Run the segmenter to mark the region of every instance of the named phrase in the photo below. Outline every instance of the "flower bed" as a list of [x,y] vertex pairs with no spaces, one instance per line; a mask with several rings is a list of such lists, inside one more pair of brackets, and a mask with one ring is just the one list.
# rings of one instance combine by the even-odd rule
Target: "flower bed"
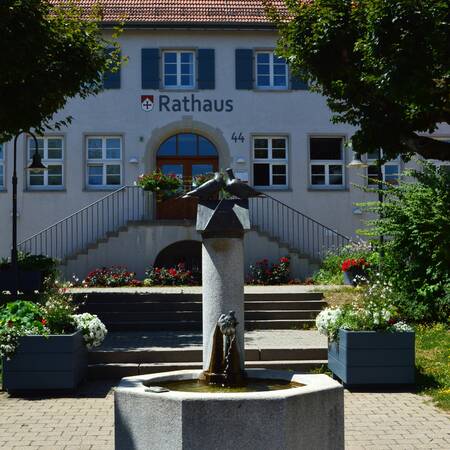
[[82,287],[121,287],[125,286],[136,287],[142,286],[142,282],[141,282],[135,278],[135,273],[129,271],[123,267],[104,267],[102,268],[96,269],[90,272],[82,282]]
[[143,283],[144,286],[176,286],[187,285],[192,286],[201,284],[201,273],[198,271],[187,270],[184,263],[179,263],[177,266],[169,268],[150,267],[146,272],[146,277]]
[[76,307],[72,302],[72,298],[65,292],[65,288],[55,290],[45,293],[42,304],[22,300],[8,303],[0,309],[0,356],[3,360],[4,386],[9,392],[49,389],[74,389],[85,375],[87,368],[86,348],[90,349],[101,344],[107,333],[106,327],[96,316],[88,314],[76,314]]
[[270,266],[268,260],[264,259],[256,262],[256,264],[250,266],[249,275],[246,280],[248,284],[257,285],[277,285],[290,283],[290,257],[281,257],[278,263],[274,263]]
[[409,384],[414,382],[414,333],[411,327],[402,320],[396,308],[391,304],[389,299],[392,293],[389,285],[381,283],[376,283],[365,290],[361,304],[348,304],[338,307],[327,308],[320,312],[316,319],[316,325],[319,332],[327,336],[329,341],[328,358],[328,368],[347,385],[374,384]]

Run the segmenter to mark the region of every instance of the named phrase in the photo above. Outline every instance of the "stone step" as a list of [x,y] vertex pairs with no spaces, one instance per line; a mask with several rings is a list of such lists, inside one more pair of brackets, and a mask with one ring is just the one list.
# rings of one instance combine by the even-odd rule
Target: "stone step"
[[[117,379],[122,377],[153,373],[190,369],[202,369],[202,362],[186,362],[172,363],[144,363],[140,364],[130,363],[106,364],[90,364],[88,370],[88,379]],[[327,360],[280,360],[278,361],[249,361],[245,364],[247,368],[263,368],[281,370],[288,370],[306,373],[312,370],[327,364]]]
[[[109,331],[199,331],[203,328],[201,320],[173,320],[171,321],[125,321],[109,322],[105,323]],[[315,319],[270,319],[266,320],[245,320],[245,330],[254,330],[300,329],[309,329],[315,325]]]
[[[202,297],[202,293],[169,293],[151,292],[139,291],[138,287],[135,292],[120,292],[120,289],[116,291],[76,293],[73,296],[81,302],[86,302],[86,304],[103,303],[107,303],[158,302],[167,302],[190,301],[192,302],[201,301]],[[323,294],[320,292],[299,292],[295,293],[289,292],[280,292],[266,293],[263,292],[259,293],[245,293],[245,301],[304,301],[319,301],[323,299]]]
[[[192,362],[202,362],[202,352],[201,348],[172,348],[166,349],[154,348],[139,350],[96,350],[90,351],[88,355],[90,364],[132,363],[137,364],[145,363]],[[327,358],[327,348],[265,348],[261,349],[253,348],[247,348],[245,352],[245,361],[297,360],[321,360]]]
[[[202,307],[201,301],[191,301],[169,302],[162,301],[146,302],[130,302],[114,303],[106,302],[90,302],[80,307],[80,311],[87,311],[98,315],[105,312],[145,312],[184,311],[201,311]],[[290,301],[245,301],[245,311],[264,310],[312,310],[319,311],[326,306],[326,302],[321,300],[300,300]]]
[[261,330],[294,329],[308,329],[315,326],[315,319],[279,319],[277,320],[251,320],[245,321],[245,329],[250,331],[251,330]]
[[[181,310],[177,311],[129,312],[102,312],[98,313],[99,318],[107,325],[119,322],[133,322],[156,321],[201,321],[202,317],[201,311],[185,311]],[[266,311],[261,310],[257,311],[245,311],[245,320],[255,320],[302,319],[314,319],[320,311],[310,310],[270,310]]]

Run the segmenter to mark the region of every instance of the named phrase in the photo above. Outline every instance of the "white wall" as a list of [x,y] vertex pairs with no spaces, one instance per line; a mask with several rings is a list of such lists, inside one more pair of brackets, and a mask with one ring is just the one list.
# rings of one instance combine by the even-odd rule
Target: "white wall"
[[[93,248],[89,249],[86,254],[80,254],[74,259],[68,260],[66,264],[60,267],[65,279],[70,280],[74,277],[83,280],[90,271],[100,267],[119,266],[126,267],[137,274],[138,278],[143,279],[146,268],[152,266],[159,253],[169,245],[175,242],[190,240],[201,241],[201,237],[194,227],[189,225],[133,225],[124,231]],[[283,246],[254,230],[245,233],[244,244],[245,255],[244,260],[245,271],[248,271],[249,266],[259,260],[267,258],[271,262],[277,263],[279,258],[285,256],[291,256],[291,277],[302,279],[311,276],[316,266],[310,264],[308,260],[295,253],[289,252],[289,249]]]
[[[123,137],[123,174],[125,184],[132,184],[139,174],[154,167],[154,155],[158,145],[171,123],[177,122],[194,131],[207,132],[221,149],[221,164],[230,164],[236,169],[251,172],[251,133],[286,134],[290,138],[289,166],[290,176],[289,189],[281,191],[269,191],[273,196],[343,234],[353,235],[356,228],[360,227],[362,216],[353,214],[352,202],[364,200],[367,196],[350,184],[362,182],[357,173],[346,170],[346,189],[338,191],[313,191],[308,188],[308,135],[320,134],[350,137],[354,130],[348,125],[330,123],[331,115],[323,98],[308,91],[264,92],[235,90],[235,48],[275,48],[276,35],[270,32],[226,31],[164,31],[126,30],[120,39],[124,56],[128,57],[128,62],[122,69],[122,89],[109,91],[85,100],[73,99],[54,119],[73,116],[73,123],[61,133],[65,136],[65,190],[61,192],[26,192],[24,171],[25,139],[19,139],[18,163],[19,170],[19,241],[33,234],[102,196],[106,192],[90,192],[85,190],[85,134],[99,134],[120,133]],[[234,112],[202,112],[198,113],[172,112],[159,112],[156,106],[152,112],[143,112],[140,103],[140,95],[159,93],[141,90],[141,48],[214,48],[216,52],[216,90],[194,91],[197,99],[233,99]],[[11,202],[12,144],[6,143],[6,170],[7,192],[0,192],[0,256],[9,254],[11,227]],[[193,92],[164,92],[172,98],[180,98]],[[244,135],[246,141],[235,143],[231,139],[233,132]],[[131,157],[138,157],[139,165],[133,165],[128,162]],[[450,126],[439,132],[450,136]],[[236,164],[237,158],[244,158],[246,164]],[[347,163],[352,156],[347,155]]]

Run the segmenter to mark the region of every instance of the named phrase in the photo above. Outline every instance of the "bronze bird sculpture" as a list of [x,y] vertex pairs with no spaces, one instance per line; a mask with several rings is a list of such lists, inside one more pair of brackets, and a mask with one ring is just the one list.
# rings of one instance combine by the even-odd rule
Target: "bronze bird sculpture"
[[209,180],[201,185],[195,189],[185,194],[182,198],[186,198],[195,197],[199,198],[201,200],[207,200],[212,198],[216,194],[223,188],[225,187],[225,184],[222,173],[216,172],[213,179]]
[[238,197],[241,199],[247,199],[252,197],[256,197],[262,194],[247,184],[235,178],[232,168],[227,168],[226,171],[228,178],[225,188],[226,191],[234,196]]

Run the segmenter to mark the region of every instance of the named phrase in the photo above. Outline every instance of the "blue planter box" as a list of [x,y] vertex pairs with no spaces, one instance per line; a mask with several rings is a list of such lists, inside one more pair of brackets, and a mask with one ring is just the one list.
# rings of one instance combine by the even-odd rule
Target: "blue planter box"
[[[42,271],[35,270],[31,270],[27,271],[19,269],[18,278],[18,289],[23,292],[27,294],[36,291],[41,291],[43,286],[44,277]],[[13,272],[11,268],[0,270],[0,291],[11,291],[14,287],[14,281]]]
[[328,356],[328,368],[347,385],[369,385],[392,384],[413,384],[415,380],[415,332],[383,332],[365,331],[359,332],[353,331],[339,330],[339,341],[329,343]]
[[3,358],[3,388],[10,393],[33,391],[54,390],[74,390],[87,373],[87,352],[81,330],[69,335],[31,336],[22,336],[16,354],[9,360]]

